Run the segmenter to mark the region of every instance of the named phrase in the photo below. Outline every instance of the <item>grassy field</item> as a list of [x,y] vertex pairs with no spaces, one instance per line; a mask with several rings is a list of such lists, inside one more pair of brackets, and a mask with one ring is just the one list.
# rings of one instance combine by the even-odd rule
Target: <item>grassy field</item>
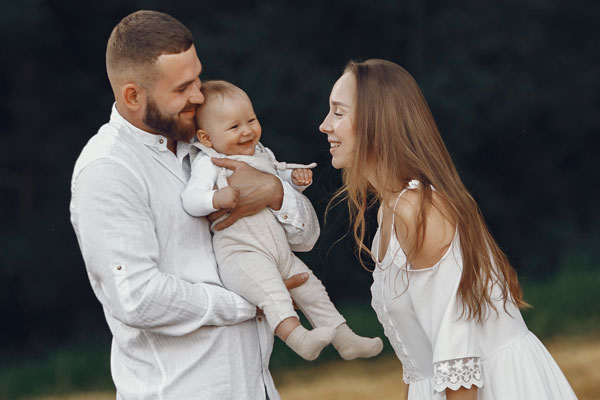
[[[383,400],[401,399],[405,389],[402,379],[400,361],[388,354],[373,360],[362,360],[349,362],[341,361],[332,361],[301,369],[294,368],[273,375],[283,400],[311,400],[315,399],[338,400],[368,400],[372,399]],[[566,337],[547,341],[546,345],[561,367],[574,389],[580,400],[597,400],[600,390],[600,337]],[[62,396],[38,397],[34,400],[114,400],[114,392],[90,392]]]
[[[529,329],[543,340],[565,373],[581,399],[599,399],[600,386],[600,312],[596,307],[600,302],[600,268],[583,269],[565,269],[547,281],[523,282],[525,299],[535,307],[523,313]],[[71,400],[114,399],[114,388],[110,377],[109,364],[110,341],[105,337],[95,341],[88,338],[80,344],[49,350],[47,354],[32,359],[0,360],[0,400],[42,399],[47,400]],[[393,356],[387,343],[383,355],[372,361],[341,362],[331,345],[325,349],[317,361],[308,363],[294,354],[277,339],[271,360],[271,370],[284,400],[315,399],[397,399],[403,391],[400,364]],[[340,308],[350,326],[362,335],[383,337],[382,329],[367,301]]]

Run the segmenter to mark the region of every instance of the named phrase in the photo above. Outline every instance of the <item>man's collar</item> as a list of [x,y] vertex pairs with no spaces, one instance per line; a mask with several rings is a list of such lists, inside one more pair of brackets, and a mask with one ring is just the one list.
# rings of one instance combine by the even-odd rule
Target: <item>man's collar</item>
[[113,103],[110,122],[125,128],[132,133],[134,138],[138,141],[150,147],[155,147],[162,151],[165,150],[169,151],[167,147],[167,138],[161,135],[148,132],[136,127],[124,118],[118,111],[116,107],[116,103]]

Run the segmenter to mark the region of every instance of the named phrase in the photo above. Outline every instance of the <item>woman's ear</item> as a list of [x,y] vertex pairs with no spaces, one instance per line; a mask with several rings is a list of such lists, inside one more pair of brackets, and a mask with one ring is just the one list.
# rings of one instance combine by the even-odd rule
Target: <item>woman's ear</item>
[[123,100],[124,106],[132,111],[138,111],[142,106],[144,99],[145,95],[145,91],[140,87],[133,82],[127,84],[122,87],[121,93]]
[[200,143],[205,146],[211,148],[213,147],[212,142],[207,132],[201,129],[198,129],[196,135]]

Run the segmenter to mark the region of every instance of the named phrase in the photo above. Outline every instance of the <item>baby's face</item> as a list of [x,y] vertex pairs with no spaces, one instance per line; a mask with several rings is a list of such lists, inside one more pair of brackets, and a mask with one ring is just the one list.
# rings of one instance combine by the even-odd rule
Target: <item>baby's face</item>
[[216,151],[225,155],[253,155],[257,144],[261,136],[261,126],[255,114],[250,100],[244,95],[226,95],[221,99],[215,99],[213,104],[208,104],[209,107],[203,111],[202,124],[203,129],[208,135],[211,145]]

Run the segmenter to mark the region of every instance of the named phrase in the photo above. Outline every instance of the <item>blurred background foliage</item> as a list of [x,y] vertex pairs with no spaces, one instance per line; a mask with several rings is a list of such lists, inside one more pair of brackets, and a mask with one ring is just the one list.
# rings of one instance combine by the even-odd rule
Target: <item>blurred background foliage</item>
[[[101,309],[90,288],[74,234],[69,221],[70,178],[74,162],[85,143],[108,118],[113,100],[104,67],[105,44],[113,27],[124,15],[139,9],[156,9],[175,16],[191,29],[204,70],[202,79],[226,79],[247,90],[263,126],[263,141],[282,161],[318,162],[315,183],[305,192],[322,218],[328,200],[340,184],[340,173],[330,167],[328,143],[317,128],[327,112],[329,91],[349,59],[386,58],[408,68],[422,88],[462,178],[480,204],[490,228],[525,282],[525,297],[537,308],[526,316],[542,335],[588,331],[599,326],[598,298],[600,238],[598,149],[600,128],[600,26],[596,20],[600,12],[600,3],[592,0],[509,0],[496,2],[420,0],[370,0],[281,2],[275,1],[114,1],[81,3],[63,0],[3,0],[0,4],[0,34],[5,62],[0,63],[0,114],[3,126],[0,143],[5,150],[0,161],[0,203],[2,210],[0,233],[0,313],[4,320],[0,335],[0,369],[5,371],[17,362],[27,371],[27,360],[61,357],[60,349],[100,343],[99,357],[107,357],[109,333]],[[353,242],[347,236],[347,212],[342,204],[331,211],[315,250],[301,256],[325,283],[335,303],[358,309],[354,314],[362,316],[370,300],[370,275],[356,260]],[[371,312],[355,323],[376,326]]]

